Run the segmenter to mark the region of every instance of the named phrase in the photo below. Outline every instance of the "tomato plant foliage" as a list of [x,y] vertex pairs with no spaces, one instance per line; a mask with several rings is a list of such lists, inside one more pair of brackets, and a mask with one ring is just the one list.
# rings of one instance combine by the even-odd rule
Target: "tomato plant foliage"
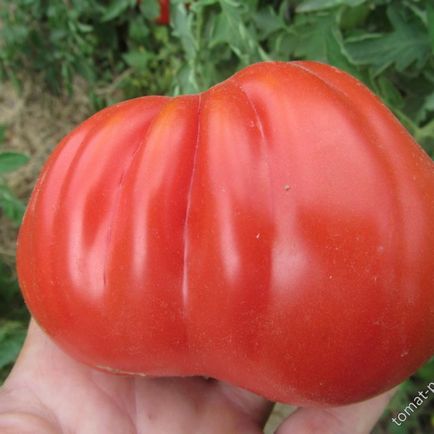
[[349,72],[363,81],[385,101],[420,143],[432,153],[434,140],[434,63],[433,59],[434,17],[432,2],[428,0],[395,2],[387,0],[328,1],[260,0],[197,0],[193,2],[174,0],[170,2],[170,26],[160,26],[155,21],[161,11],[159,0],[140,2],[133,0],[106,2],[77,0],[51,3],[46,8],[44,1],[19,0],[0,8],[0,76],[17,80],[25,72],[42,74],[48,86],[55,91],[72,90],[72,81],[76,75],[82,75],[90,84],[90,92],[97,106],[112,102],[120,95],[114,91],[121,89],[130,97],[146,94],[177,94],[202,91],[228,77],[237,70],[257,61],[306,59],[327,62]]

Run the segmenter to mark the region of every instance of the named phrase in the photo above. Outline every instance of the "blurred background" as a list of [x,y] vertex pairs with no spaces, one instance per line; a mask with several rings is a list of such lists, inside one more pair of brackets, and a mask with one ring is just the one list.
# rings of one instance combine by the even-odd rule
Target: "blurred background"
[[[43,163],[58,141],[76,125],[104,106],[127,98],[151,94],[173,95],[198,92],[228,77],[241,68],[258,61],[308,59],[326,62],[347,71],[361,80],[382,98],[413,136],[434,157],[434,2],[430,0],[273,0],[171,0],[0,0],[0,384],[9,372],[23,342],[29,317],[19,292],[15,272],[15,240],[26,202]],[[434,393],[399,427],[391,421],[434,378],[434,358],[403,384],[373,433],[434,433]],[[267,433],[289,409],[279,404],[268,427]]]

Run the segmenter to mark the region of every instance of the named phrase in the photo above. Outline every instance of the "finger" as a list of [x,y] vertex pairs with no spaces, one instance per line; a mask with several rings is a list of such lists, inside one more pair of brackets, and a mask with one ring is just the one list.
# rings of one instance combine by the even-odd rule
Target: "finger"
[[328,408],[300,408],[288,417],[280,426],[275,434],[313,434],[317,433],[326,434],[366,434],[370,433],[373,427],[382,414],[389,401],[398,388],[396,388],[383,394],[369,400],[359,403],[340,407]]
[[223,396],[232,404],[240,409],[252,421],[262,428],[265,424],[270,415],[274,405],[274,403],[262,397],[244,389],[220,381],[217,384],[217,393],[219,393]]
[[33,378],[32,383],[44,378],[48,365],[51,375],[60,375],[69,373],[70,371],[75,374],[79,372],[86,372],[87,368],[75,361],[58,348],[40,327],[32,317],[30,322],[27,335],[22,348],[14,366],[10,374],[5,383],[14,383],[14,382]]
[[50,345],[47,338],[32,317],[28,327],[27,335],[18,357],[10,374],[6,382],[10,381],[24,369],[27,365],[31,365],[33,360],[36,365],[39,359],[38,354],[47,353]]
[[14,366],[12,371],[0,389],[0,434],[54,434],[63,431],[51,413],[41,402],[32,389],[36,378],[39,379],[37,368],[39,361],[32,356],[38,352],[42,353],[49,349],[50,343],[38,326],[32,320],[30,324],[26,339],[17,361]]

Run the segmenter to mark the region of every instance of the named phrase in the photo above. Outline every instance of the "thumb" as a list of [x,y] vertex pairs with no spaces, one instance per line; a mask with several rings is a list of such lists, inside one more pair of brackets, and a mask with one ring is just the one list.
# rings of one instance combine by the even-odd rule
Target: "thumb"
[[235,406],[239,408],[244,413],[259,427],[263,428],[269,417],[273,408],[274,403],[254,393],[238,387],[222,382],[218,382],[219,393],[222,395]]
[[275,434],[312,434],[316,433],[327,434],[369,434],[375,424],[381,416],[389,401],[398,388],[396,388],[364,402],[339,407],[329,408],[300,408],[288,417],[280,426]]

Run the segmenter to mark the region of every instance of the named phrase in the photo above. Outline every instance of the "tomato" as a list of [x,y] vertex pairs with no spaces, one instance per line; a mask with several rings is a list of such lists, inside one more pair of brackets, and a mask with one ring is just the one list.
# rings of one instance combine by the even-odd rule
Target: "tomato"
[[254,64],[199,95],[142,97],[111,106],[94,115],[62,140],[43,168],[25,215],[18,241],[18,276],[27,306],[45,331],[67,352],[87,364],[110,371],[165,376],[205,375],[236,384],[271,399],[300,405],[341,405],[369,398],[401,382],[433,354],[434,341],[434,164],[383,104],[367,88],[346,73],[316,62],[268,63]]
[[168,25],[170,22],[170,0],[160,0],[160,15],[157,20],[157,24]]

